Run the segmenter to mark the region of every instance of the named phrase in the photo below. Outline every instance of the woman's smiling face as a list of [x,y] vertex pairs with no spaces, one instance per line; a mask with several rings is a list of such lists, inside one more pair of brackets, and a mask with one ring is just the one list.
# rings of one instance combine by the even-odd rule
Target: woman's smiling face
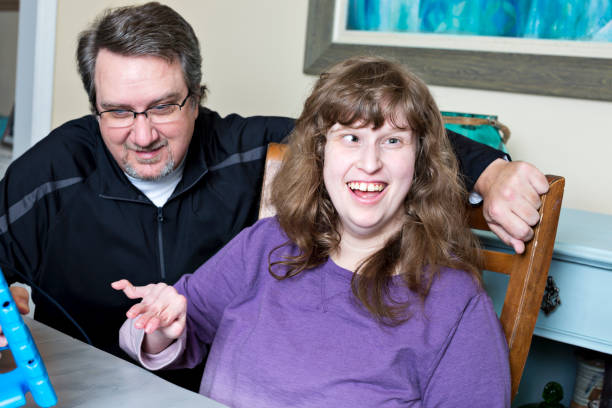
[[410,128],[395,128],[388,120],[378,130],[371,127],[350,127],[337,124],[331,127],[326,136],[323,173],[323,178],[326,188],[339,217],[340,223],[339,228],[341,235],[349,234],[358,239],[380,238],[382,242],[399,229],[403,222],[404,200],[412,183],[416,153],[416,146],[413,133]]

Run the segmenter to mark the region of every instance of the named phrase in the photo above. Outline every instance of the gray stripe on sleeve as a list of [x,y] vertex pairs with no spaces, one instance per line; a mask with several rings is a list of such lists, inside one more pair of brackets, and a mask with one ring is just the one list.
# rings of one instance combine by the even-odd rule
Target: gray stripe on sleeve
[[259,160],[265,157],[267,150],[267,146],[261,146],[245,152],[236,153],[230,156],[221,162],[209,168],[210,171],[215,171],[235,164]]
[[8,222],[6,213],[0,217],[0,234],[4,234],[8,230],[8,225],[15,222],[33,208],[36,203],[46,195],[60,189],[68,187],[83,180],[82,176],[72,178],[44,183],[25,196],[19,201],[12,205],[8,210]]

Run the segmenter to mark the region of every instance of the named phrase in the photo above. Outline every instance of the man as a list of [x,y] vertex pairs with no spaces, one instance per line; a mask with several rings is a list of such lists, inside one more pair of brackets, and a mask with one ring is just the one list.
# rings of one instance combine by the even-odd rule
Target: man
[[[273,117],[243,118],[235,114],[224,118],[200,105],[207,89],[201,85],[201,59],[198,41],[190,25],[173,10],[156,2],[108,11],[80,35],[77,54],[79,69],[94,114],[64,124],[14,162],[0,184],[0,264],[9,282],[22,281],[32,285],[36,319],[121,357],[116,337],[130,303],[112,289],[109,283],[123,277],[138,285],[156,281],[174,283],[182,275],[193,271],[243,228],[256,220],[266,144],[280,141],[292,130],[293,119]],[[539,195],[547,189],[546,179],[531,165],[503,161],[501,153],[451,133],[451,139],[461,163],[468,188],[480,193],[498,234],[520,251],[538,217]],[[23,312],[28,295],[16,288],[12,290]],[[200,375],[190,372],[191,383],[174,380],[197,391]],[[52,302],[57,301],[65,312]]]

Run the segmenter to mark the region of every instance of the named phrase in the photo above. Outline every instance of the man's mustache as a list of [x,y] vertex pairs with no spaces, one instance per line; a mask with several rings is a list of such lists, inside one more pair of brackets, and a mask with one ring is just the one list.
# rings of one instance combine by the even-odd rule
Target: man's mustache
[[128,143],[125,145],[127,149],[138,152],[148,152],[157,150],[168,145],[168,141],[165,139],[156,142],[148,146],[139,146]]

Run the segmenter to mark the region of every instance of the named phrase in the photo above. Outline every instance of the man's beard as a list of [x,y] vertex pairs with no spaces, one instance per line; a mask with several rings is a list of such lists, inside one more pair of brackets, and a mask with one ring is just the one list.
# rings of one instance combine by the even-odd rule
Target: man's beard
[[[162,169],[159,174],[151,176],[144,176],[141,174],[133,167],[127,162],[128,150],[126,146],[126,153],[124,159],[124,171],[130,176],[134,178],[146,181],[155,181],[159,180],[168,175],[173,171],[175,166],[175,162],[173,157],[172,152],[167,145],[167,141],[163,146],[168,149],[168,158],[166,163]],[[152,164],[155,159],[151,163],[147,163],[147,161],[140,162],[140,164]]]

